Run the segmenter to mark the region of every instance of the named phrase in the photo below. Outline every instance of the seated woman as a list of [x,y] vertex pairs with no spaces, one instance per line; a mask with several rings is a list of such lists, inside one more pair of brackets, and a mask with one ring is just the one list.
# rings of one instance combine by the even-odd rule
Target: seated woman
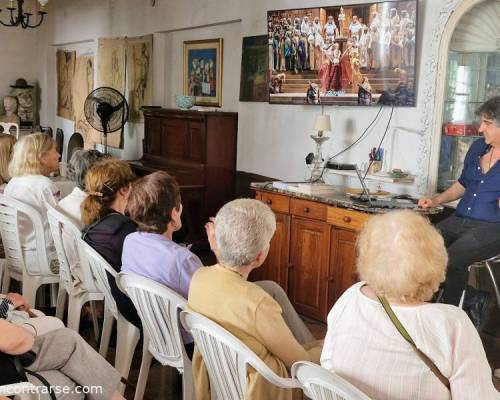
[[[11,161],[9,165],[9,173],[11,178],[4,190],[5,194],[31,206],[40,212],[43,224],[46,245],[49,250],[48,255],[53,262],[58,260],[56,255],[46,213],[47,212],[46,203],[55,206],[60,196],[60,192],[56,185],[49,179],[50,174],[59,170],[59,154],[56,149],[56,145],[51,137],[43,133],[35,133],[23,137],[15,144]],[[20,238],[25,254],[25,262],[29,263],[34,261],[36,245],[35,234],[31,222],[26,219],[19,217]],[[55,273],[57,269],[56,264],[51,262],[51,268]]]
[[[129,234],[125,239],[122,256],[122,271],[135,273],[159,282],[175,291],[187,299],[190,284],[193,273],[203,265],[200,259],[187,248],[176,243],[172,239],[172,234],[182,227],[181,221],[182,207],[179,187],[175,179],[165,172],[155,172],[140,179],[134,183],[128,202],[128,211],[130,216],[137,224],[137,232]],[[193,338],[183,330],[181,331],[186,347],[186,352],[191,358],[193,351]]]
[[[276,228],[275,217],[270,208],[257,200],[249,199],[239,199],[227,203],[217,214],[215,220],[215,236],[216,252],[219,264],[212,267],[198,269],[191,281],[188,299],[188,304],[191,309],[211,319],[229,331],[241,340],[265,362],[274,372],[283,377],[288,377],[290,368],[294,362],[301,360],[318,362],[321,348],[315,343],[305,343],[301,338],[313,338],[294,310],[282,289],[277,290],[279,302],[259,285],[246,280],[252,270],[261,266],[268,254],[270,241]],[[259,374],[254,371],[249,373],[247,392],[244,399],[269,399],[278,400],[291,399],[293,394],[291,390],[281,389],[271,384]],[[210,399],[208,376],[200,354],[195,350],[193,361],[193,373],[195,378],[197,399]]]
[[[349,288],[334,305],[328,316],[328,329],[321,358],[321,365],[343,377],[375,400],[398,399],[430,400],[451,399],[500,399],[500,394],[493,388],[491,373],[479,335],[467,316],[463,311],[451,305],[427,303],[445,278],[447,255],[441,235],[425,218],[411,211],[397,211],[371,217],[365,225],[358,239],[357,248],[358,253],[357,268],[362,281]],[[419,349],[430,358],[442,375],[449,380],[450,390],[426,364],[399,332],[384,309],[378,296],[385,297],[399,320]]]
[[[9,134],[1,133],[0,136],[0,193],[4,191],[5,187],[10,179],[10,176],[8,170],[8,166],[11,160],[12,156],[13,147],[16,142],[15,136]],[[0,238],[0,259],[5,258],[5,253],[3,245]]]
[[106,156],[97,150],[87,150],[79,149],[73,153],[68,165],[68,176],[76,185],[71,193],[59,201],[58,208],[69,217],[81,229],[83,225],[81,217],[81,205],[88,195],[85,192],[85,178],[88,170],[98,161]]
[[0,187],[3,189],[10,179],[10,176],[8,170],[8,166],[11,160],[12,156],[13,147],[16,142],[15,136],[9,134],[1,133],[0,136]]
[[[99,162],[88,171],[85,180],[85,187],[88,195],[81,205],[82,222],[86,226],[83,231],[82,238],[102,256],[117,272],[121,271],[122,264],[121,260],[124,241],[127,235],[136,231],[137,224],[125,215],[131,184],[135,177],[129,165],[124,161],[113,159],[106,159]],[[120,312],[128,321],[140,328],[141,324],[140,320],[133,304],[126,294],[120,291],[117,286],[114,278],[108,276],[111,291]]]
[[[74,331],[64,328],[53,331],[37,337],[21,327],[12,324],[4,320],[0,320],[0,352],[11,355],[19,355],[32,350],[36,355],[35,361],[25,368],[45,379],[55,389],[53,392],[57,399],[74,400],[88,399],[93,400],[115,400],[124,399],[117,391],[121,378],[118,372]],[[6,363],[1,362],[0,381],[4,384],[8,384],[4,380],[13,373]],[[28,373],[27,378],[33,385],[43,387],[44,385],[37,377]],[[84,390],[77,390],[76,386],[82,386]],[[89,390],[97,387],[99,390]]]
[[[84,227],[81,217],[81,205],[87,196],[85,189],[85,179],[87,172],[95,163],[104,158],[105,155],[96,150],[83,150],[81,149],[74,152],[68,166],[68,176],[76,185],[72,192],[58,202],[58,209],[63,213],[80,229]],[[83,272],[81,271],[76,244],[70,235],[63,231],[62,238],[71,272],[74,279],[74,283],[75,293],[86,290],[83,284]]]

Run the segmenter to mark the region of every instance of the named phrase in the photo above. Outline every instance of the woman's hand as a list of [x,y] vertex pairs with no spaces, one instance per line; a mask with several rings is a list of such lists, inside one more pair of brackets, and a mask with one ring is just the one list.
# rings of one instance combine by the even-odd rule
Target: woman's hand
[[20,295],[16,293],[7,293],[6,297],[13,305],[15,309],[23,311],[28,311],[30,307],[26,300]]
[[433,198],[420,198],[418,202],[418,207],[425,208],[430,208],[435,207],[439,205],[439,202]]

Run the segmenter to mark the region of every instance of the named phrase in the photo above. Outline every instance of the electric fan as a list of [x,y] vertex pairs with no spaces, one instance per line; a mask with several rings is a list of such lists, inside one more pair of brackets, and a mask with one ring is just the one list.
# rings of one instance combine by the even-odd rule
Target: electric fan
[[107,153],[107,137],[108,133],[114,132],[123,128],[128,119],[129,111],[128,104],[124,96],[118,91],[110,87],[101,87],[92,91],[87,97],[84,104],[84,110],[85,116],[89,124],[95,129],[103,134],[104,153]]

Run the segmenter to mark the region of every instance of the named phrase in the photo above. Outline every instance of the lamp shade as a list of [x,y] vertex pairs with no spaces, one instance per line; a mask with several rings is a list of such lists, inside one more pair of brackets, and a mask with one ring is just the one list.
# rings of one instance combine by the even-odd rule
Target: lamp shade
[[314,130],[319,131],[331,131],[331,125],[330,116],[328,115],[320,115],[318,116],[317,116],[315,121]]

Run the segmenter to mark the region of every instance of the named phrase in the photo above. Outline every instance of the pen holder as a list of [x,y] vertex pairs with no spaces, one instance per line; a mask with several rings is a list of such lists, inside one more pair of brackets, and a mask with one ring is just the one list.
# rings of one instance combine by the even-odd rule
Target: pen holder
[[382,170],[382,161],[371,161],[371,164],[369,165],[368,172],[370,174],[374,174]]

